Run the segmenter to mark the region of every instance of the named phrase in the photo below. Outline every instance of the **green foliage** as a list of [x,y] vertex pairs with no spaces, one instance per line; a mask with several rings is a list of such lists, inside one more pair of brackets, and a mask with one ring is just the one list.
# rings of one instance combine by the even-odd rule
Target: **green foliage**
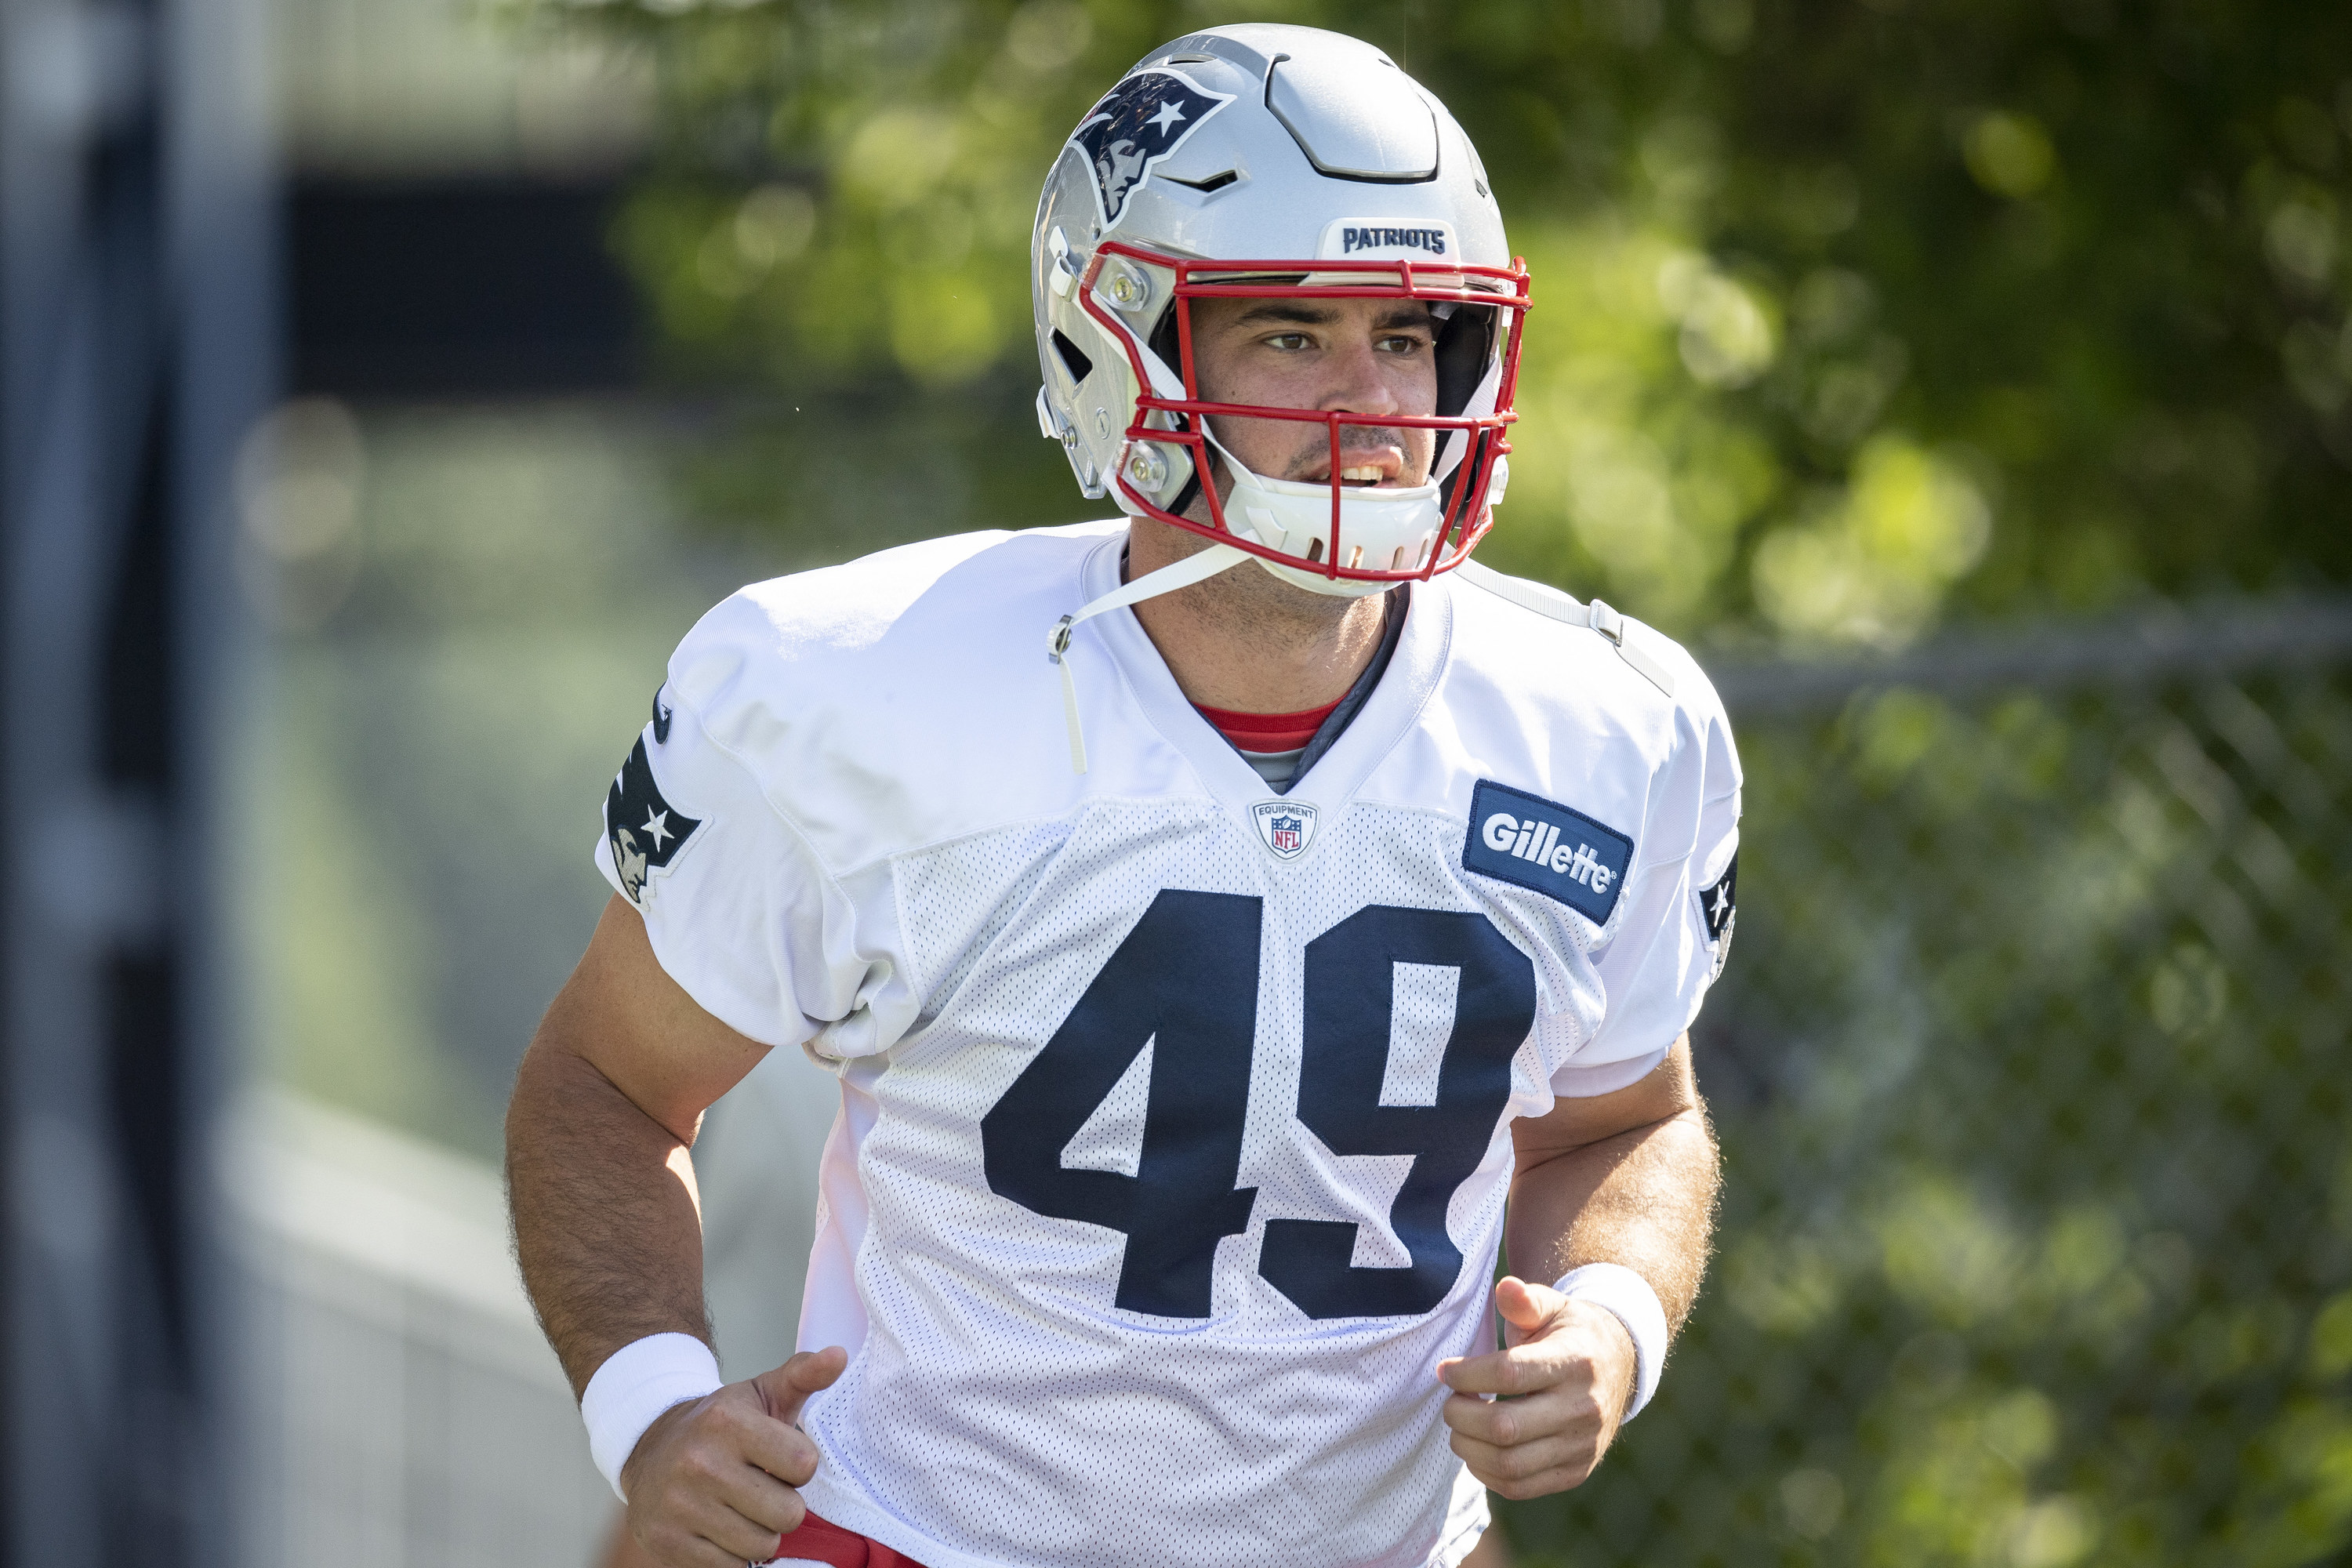
[[1909,689],[1859,696],[1833,713],[1750,720],[1738,950],[1695,1032],[1727,1163],[1721,1254],[1654,1408],[1627,1429],[1599,1478],[1580,1491],[1505,1510],[1513,1539],[1533,1563],[1999,1568],[2278,1568],[2342,1560],[2352,1538],[2352,1204],[2340,1060],[2352,1010],[2339,956],[2352,931],[2352,869],[2341,828],[2352,800],[2352,684],[2321,672],[2171,689],[1957,700]]
[[[662,149],[619,218],[615,240],[651,299],[677,375],[770,390],[790,403],[890,386],[895,417],[918,430],[944,416],[932,460],[988,477],[1024,524],[1082,511],[1052,447],[1025,434],[1033,353],[1022,268],[1042,172],[1090,100],[1148,47],[1194,26],[1244,17],[1343,26],[1380,42],[1449,101],[1479,143],[1537,282],[1513,492],[1490,548],[1495,563],[1601,594],[1677,631],[1742,617],[1789,637],[1901,644],[1947,611],[2095,606],[2126,595],[2333,581],[2352,575],[2352,11],[2333,3],[1885,0],[1508,0],[1353,7],[1302,0],[1250,10],[1157,0],[852,0],[801,5],[515,1],[538,25],[595,28],[656,52],[664,100]],[[784,476],[812,450],[793,422],[750,415],[732,437]],[[782,482],[737,502],[773,526],[804,527],[805,489]]]

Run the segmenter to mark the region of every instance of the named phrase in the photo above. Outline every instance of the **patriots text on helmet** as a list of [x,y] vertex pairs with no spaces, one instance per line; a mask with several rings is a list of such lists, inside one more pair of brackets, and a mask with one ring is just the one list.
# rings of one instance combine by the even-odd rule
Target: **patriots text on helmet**
[[1446,233],[1444,229],[1426,227],[1412,228],[1361,226],[1349,226],[1342,231],[1343,255],[1364,249],[1394,247],[1421,249],[1441,256],[1446,253]]

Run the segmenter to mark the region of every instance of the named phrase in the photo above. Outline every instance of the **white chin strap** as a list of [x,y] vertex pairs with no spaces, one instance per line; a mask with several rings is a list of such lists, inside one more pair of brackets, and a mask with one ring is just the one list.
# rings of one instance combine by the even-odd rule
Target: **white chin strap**
[[[1342,489],[1340,500],[1340,537],[1351,558],[1340,564],[1350,569],[1406,570],[1422,566],[1436,545],[1445,517],[1435,481],[1413,487]],[[1307,559],[1317,542],[1326,539],[1330,528],[1332,485],[1339,477],[1311,484],[1261,477],[1236,459],[1211,432],[1205,432],[1234,481],[1223,504],[1227,524],[1236,533],[1296,558]],[[1363,597],[1392,586],[1391,581],[1329,577],[1312,565],[1293,565],[1261,557],[1260,564],[1277,578],[1311,592],[1343,597]]]
[[[1048,632],[1048,654],[1059,668],[1073,772],[1083,775],[1089,770],[1069,652],[1074,627],[1097,615],[1192,585],[1253,559],[1275,576],[1315,593],[1360,598],[1392,587],[1391,580],[1330,578],[1313,569],[1277,563],[1229,544],[1216,543],[1097,598],[1073,615],[1063,616]],[[1435,547],[1444,518],[1435,482],[1416,487],[1342,492],[1341,539],[1356,542],[1366,560],[1349,563],[1391,570],[1422,565]],[[1265,479],[1238,461],[1209,435],[1235,482],[1223,503],[1229,526],[1261,544],[1303,556],[1302,546],[1325,537],[1329,523],[1330,483],[1308,484]]]
[[1229,544],[1214,544],[1146,574],[1089,602],[1079,612],[1061,617],[1048,633],[1048,655],[1059,668],[1072,766],[1075,773],[1085,774],[1088,770],[1076,690],[1068,654],[1074,626],[1098,615],[1188,586],[1254,558],[1249,552]]

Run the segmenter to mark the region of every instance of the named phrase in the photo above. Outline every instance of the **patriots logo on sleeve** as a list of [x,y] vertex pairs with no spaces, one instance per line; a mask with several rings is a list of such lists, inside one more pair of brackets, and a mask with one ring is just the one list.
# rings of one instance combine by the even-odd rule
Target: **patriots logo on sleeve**
[[1702,916],[1713,951],[1716,973],[1719,975],[1727,954],[1729,943],[1736,922],[1736,890],[1738,858],[1736,851],[1719,879],[1696,893]]
[[1202,89],[1181,73],[1164,68],[1139,72],[1120,82],[1098,102],[1073,133],[1069,142],[1082,152],[1093,168],[1104,227],[1118,224],[1129,198],[1158,162],[1175,152],[1198,127],[1232,98]]
[[649,878],[667,868],[701,825],[701,820],[683,816],[663,797],[649,765],[645,741],[641,735],[609,791],[604,811],[605,831],[614,867],[627,898],[642,908]]

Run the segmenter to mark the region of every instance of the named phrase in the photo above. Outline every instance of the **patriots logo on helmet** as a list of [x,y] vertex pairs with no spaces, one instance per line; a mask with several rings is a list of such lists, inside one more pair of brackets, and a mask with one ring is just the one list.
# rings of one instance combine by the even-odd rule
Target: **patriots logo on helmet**
[[1139,72],[1120,82],[1098,102],[1073,133],[1069,143],[1082,152],[1093,169],[1105,228],[1118,224],[1129,197],[1156,163],[1175,152],[1198,126],[1231,100],[1231,95],[1208,91],[1181,73],[1162,68]]

